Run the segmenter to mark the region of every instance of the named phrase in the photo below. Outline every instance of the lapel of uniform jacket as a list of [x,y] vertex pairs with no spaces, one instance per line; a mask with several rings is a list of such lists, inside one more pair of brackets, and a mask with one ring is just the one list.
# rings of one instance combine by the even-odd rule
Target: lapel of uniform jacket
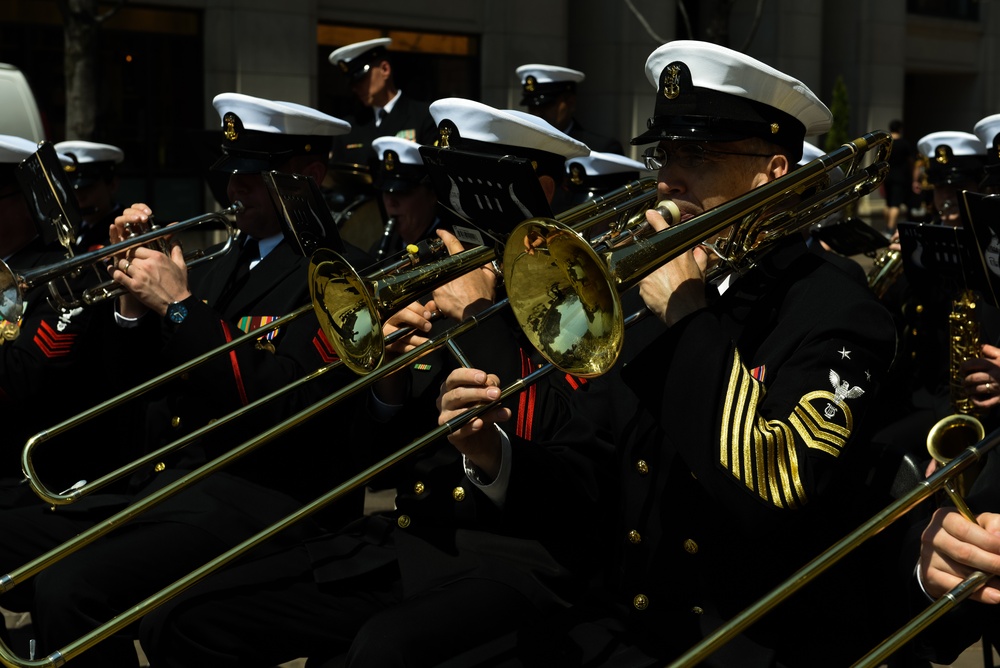
[[[244,287],[237,296],[232,299],[224,314],[228,318],[247,315],[260,315],[251,312],[255,303],[259,301],[271,290],[288,276],[301,268],[301,258],[286,241],[282,241],[252,270]],[[308,279],[303,271],[301,278],[303,285]],[[269,315],[285,315],[284,313]]]

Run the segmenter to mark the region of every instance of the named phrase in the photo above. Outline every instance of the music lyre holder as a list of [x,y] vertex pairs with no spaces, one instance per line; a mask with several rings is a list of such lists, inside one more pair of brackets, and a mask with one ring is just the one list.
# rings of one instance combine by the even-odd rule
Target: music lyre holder
[[283,230],[286,240],[305,257],[310,257],[318,248],[325,248],[343,255],[344,246],[331,211],[327,205],[317,184],[312,178],[301,175],[271,171],[262,174],[277,213],[284,223]]
[[21,162],[15,170],[16,177],[34,215],[39,235],[46,245],[58,241],[72,256],[72,246],[82,219],[75,195],[53,145],[48,141],[39,142],[36,152]]
[[467,151],[459,149],[422,146],[419,150],[438,198],[439,205],[452,212],[457,219],[452,224],[455,235],[468,246],[483,245],[502,245],[515,227],[527,219],[538,217],[552,217],[551,209],[530,161],[513,156],[501,156]]
[[959,289],[967,288],[984,293],[987,298],[991,298],[992,294],[971,232],[962,227],[954,227],[938,224],[927,224],[902,222],[898,225],[904,270],[908,279],[916,289],[934,289],[944,285]]
[[813,226],[810,232],[811,236],[825,243],[835,252],[842,255],[851,256],[871,253],[889,245],[888,240],[879,232],[859,218],[850,216],[831,221],[824,221]]

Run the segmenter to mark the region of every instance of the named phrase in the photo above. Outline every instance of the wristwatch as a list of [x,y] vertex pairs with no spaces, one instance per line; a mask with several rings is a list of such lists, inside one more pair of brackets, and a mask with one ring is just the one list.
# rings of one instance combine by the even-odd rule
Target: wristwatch
[[188,315],[188,310],[182,301],[177,301],[169,304],[166,310],[165,316],[167,320],[175,325],[180,325]]

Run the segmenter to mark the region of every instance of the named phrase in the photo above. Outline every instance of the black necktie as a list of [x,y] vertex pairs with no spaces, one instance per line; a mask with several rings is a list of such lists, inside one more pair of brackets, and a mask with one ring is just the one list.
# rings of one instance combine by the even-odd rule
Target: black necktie
[[242,288],[248,279],[250,272],[250,266],[253,261],[259,258],[259,245],[256,239],[248,238],[241,249],[233,272],[215,305],[216,310],[222,311]]

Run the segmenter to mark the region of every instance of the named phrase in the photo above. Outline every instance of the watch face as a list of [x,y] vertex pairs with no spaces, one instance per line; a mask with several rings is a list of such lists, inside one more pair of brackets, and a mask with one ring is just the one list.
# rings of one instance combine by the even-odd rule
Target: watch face
[[181,324],[188,314],[187,308],[179,303],[173,303],[168,306],[166,316],[170,321],[176,324]]

